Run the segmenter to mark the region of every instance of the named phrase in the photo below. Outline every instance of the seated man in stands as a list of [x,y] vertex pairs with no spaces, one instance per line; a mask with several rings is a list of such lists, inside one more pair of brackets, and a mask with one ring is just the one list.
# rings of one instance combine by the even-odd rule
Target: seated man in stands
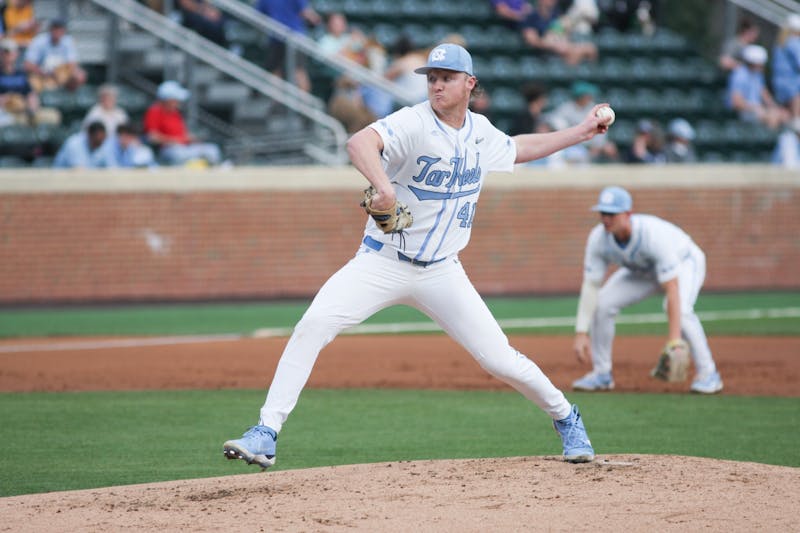
[[228,48],[228,42],[225,32],[226,19],[223,13],[207,0],[177,0],[176,4],[181,14],[181,18],[182,24],[188,28],[193,30],[205,38],[225,48]]
[[99,168],[109,168],[118,166],[111,143],[109,142],[105,128],[101,121],[90,123],[86,131],[80,131],[67,138],[55,157],[53,165],[56,168],[84,168],[88,169]]
[[522,37],[526,44],[533,48],[558,55],[569,65],[576,65],[585,60],[596,60],[598,53],[596,45],[582,37],[578,38],[573,32],[578,26],[574,21],[564,18],[558,8],[557,0],[539,0],[534,10],[522,23]]
[[738,113],[740,120],[751,122],[760,122],[772,129],[778,128],[789,120],[789,111],[777,105],[766,85],[764,74],[764,66],[767,62],[768,55],[766,49],[758,45],[748,45],[742,52],[743,64],[733,70],[729,75],[727,91],[727,106]]
[[38,92],[62,88],[74,90],[84,84],[87,78],[86,73],[78,64],[78,54],[73,38],[67,34],[66,23],[60,19],[55,19],[50,24],[49,31],[38,35],[33,39],[25,54],[24,68],[29,73],[31,85]]
[[181,165],[203,159],[207,164],[215,165],[221,162],[221,153],[219,148],[216,144],[199,142],[193,135],[189,133],[179,106],[190,97],[190,92],[175,81],[169,80],[159,85],[157,92],[157,101],[151,105],[145,113],[144,122],[144,130],[149,143],[158,147],[158,156],[168,165]]
[[8,38],[0,40],[0,115],[4,116],[1,122],[23,124],[27,125],[50,124],[61,124],[61,113],[56,109],[40,107],[40,101],[36,92],[32,90],[27,74],[21,69],[17,67],[18,51],[18,44],[13,40]]

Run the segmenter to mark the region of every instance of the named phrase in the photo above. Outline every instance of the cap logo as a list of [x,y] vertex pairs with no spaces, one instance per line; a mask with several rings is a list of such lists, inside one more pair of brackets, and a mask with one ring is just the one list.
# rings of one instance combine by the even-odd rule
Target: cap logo
[[614,196],[612,192],[611,191],[607,191],[602,194],[601,200],[600,198],[600,203],[605,204],[613,204],[614,202]]
[[445,60],[446,52],[447,51],[443,48],[436,48],[431,54],[431,61],[441,61]]

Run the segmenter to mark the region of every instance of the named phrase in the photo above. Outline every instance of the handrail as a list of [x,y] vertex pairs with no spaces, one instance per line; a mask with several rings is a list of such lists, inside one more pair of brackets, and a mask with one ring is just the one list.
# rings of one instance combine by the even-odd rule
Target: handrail
[[267,16],[250,6],[238,0],[209,0],[217,7],[264,32],[289,42],[304,53],[329,66],[335,67],[344,72],[351,78],[357,81],[380,89],[390,94],[395,100],[403,105],[413,105],[418,102],[413,101],[397,84],[351,60],[338,55],[331,55],[321,52],[315,41],[307,36],[299,34],[281,23]]
[[174,21],[133,0],[90,0],[96,5],[147,31],[186,54],[212,66],[265,96],[274,100],[301,115],[331,130],[335,140],[335,152],[321,159],[319,147],[308,147],[308,153],[324,164],[344,164],[348,160],[344,147],[348,136],[341,123],[323,111],[325,105],[321,100],[212,42],[205,39]]
[[774,24],[780,28],[785,24],[786,16],[792,13],[800,13],[800,3],[795,0],[727,0],[741,8],[746,10]]

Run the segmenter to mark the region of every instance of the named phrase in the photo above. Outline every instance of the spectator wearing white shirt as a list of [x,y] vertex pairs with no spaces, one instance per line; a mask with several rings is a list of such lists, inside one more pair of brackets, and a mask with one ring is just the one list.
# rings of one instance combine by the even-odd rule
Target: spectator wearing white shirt
[[103,84],[98,89],[98,101],[88,112],[83,121],[83,129],[87,128],[90,123],[95,121],[99,121],[103,123],[108,134],[113,135],[117,132],[117,128],[122,124],[127,123],[129,119],[127,112],[117,104],[118,96],[118,91],[117,87],[111,84]]
[[779,135],[773,156],[773,163],[789,169],[800,169],[800,117],[793,119],[786,130]]

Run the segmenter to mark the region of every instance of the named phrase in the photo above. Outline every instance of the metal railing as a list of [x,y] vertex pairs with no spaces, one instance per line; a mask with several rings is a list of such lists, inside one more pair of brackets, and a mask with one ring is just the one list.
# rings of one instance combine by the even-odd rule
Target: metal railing
[[793,0],[728,0],[728,2],[748,11],[761,18],[779,27],[783,26],[786,20],[787,15],[791,13],[800,13],[800,2]]
[[[305,35],[301,35],[239,0],[209,0],[220,9],[266,34],[280,39],[286,42],[289,52],[296,49],[322,63],[346,74],[350,78],[363,84],[377,88],[391,95],[395,101],[403,105],[413,105],[418,102],[413,101],[397,84],[351,60],[341,56],[326,54],[320,51],[315,41]],[[287,58],[291,58],[295,54],[287,53]],[[294,70],[287,68],[286,73]]]
[[[325,104],[319,99],[256,65],[205,39],[171,19],[160,14],[133,0],[89,0],[96,6],[146,31],[194,60],[210,65],[214,68],[324,128],[331,132],[334,146],[322,147],[310,143],[304,148],[307,154],[322,164],[333,165],[345,164],[347,160],[345,145],[348,135],[339,121],[324,112]],[[113,41],[110,49],[116,49]]]

